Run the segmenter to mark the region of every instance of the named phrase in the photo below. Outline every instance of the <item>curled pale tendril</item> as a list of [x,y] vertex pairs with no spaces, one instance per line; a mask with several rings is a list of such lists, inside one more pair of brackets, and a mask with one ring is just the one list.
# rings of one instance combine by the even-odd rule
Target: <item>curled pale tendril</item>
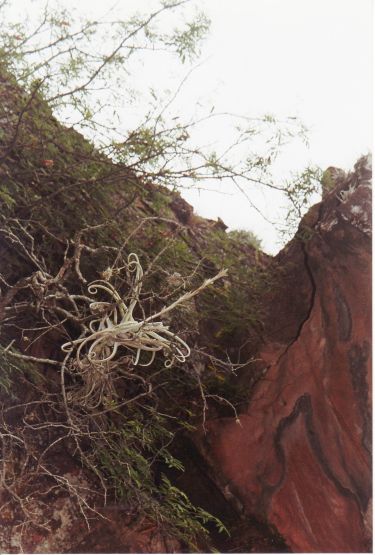
[[[197,294],[203,289],[227,273],[223,270],[213,278],[208,279],[196,290],[186,293],[169,306],[164,308],[157,313],[141,321],[134,320],[133,312],[138,302],[142,285],[143,269],[135,252],[128,255],[127,269],[135,275],[127,298],[128,306],[113,286],[108,281],[100,280],[92,282],[88,287],[88,292],[92,295],[96,295],[102,290],[111,297],[111,302],[98,301],[90,303],[89,307],[94,318],[89,323],[89,328],[91,333],[87,336],[63,344],[61,348],[66,353],[73,352],[76,348],[76,361],[79,368],[85,368],[88,362],[95,367],[100,367],[114,360],[118,352],[119,347],[123,347],[130,351],[133,355],[132,361],[134,365],[148,366],[152,364],[158,351],[165,355],[165,367],[171,367],[175,361],[183,363],[190,354],[190,349],[186,342],[175,334],[161,321],[152,321],[175,308],[178,304],[185,302]],[[142,352],[150,352],[150,359],[145,363],[140,362]]]

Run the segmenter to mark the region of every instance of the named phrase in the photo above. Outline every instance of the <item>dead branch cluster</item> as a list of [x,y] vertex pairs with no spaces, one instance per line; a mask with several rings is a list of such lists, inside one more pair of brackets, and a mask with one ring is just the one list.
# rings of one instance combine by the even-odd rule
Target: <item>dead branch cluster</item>
[[[4,493],[0,513],[15,504],[18,508],[17,525],[25,534],[29,526],[48,528],[48,522],[41,523],[41,511],[48,503],[52,492],[63,492],[74,499],[88,524],[98,510],[88,501],[91,487],[74,484],[48,462],[62,447],[74,457],[78,457],[101,487],[101,504],[105,505],[107,498],[113,496],[113,484],[109,475],[100,465],[100,455],[122,442],[121,424],[134,418],[134,411],[158,415],[164,390],[171,376],[182,383],[187,375],[201,397],[203,426],[211,398],[227,403],[237,417],[235,405],[220,396],[207,394],[204,384],[204,369],[208,362],[231,374],[244,365],[220,359],[188,342],[194,335],[185,331],[183,340],[169,325],[171,312],[189,302],[204,289],[225,276],[227,272],[221,271],[191,290],[185,290],[198,276],[199,264],[186,276],[163,269],[165,287],[160,297],[152,289],[141,292],[148,278],[161,270],[157,263],[162,251],[156,254],[144,273],[136,254],[126,256],[128,236],[119,248],[101,246],[111,257],[113,262],[100,274],[100,279],[89,284],[81,268],[82,256],[89,257],[98,250],[89,245],[88,237],[98,226],[87,227],[77,232],[71,240],[66,242],[60,267],[55,274],[48,270],[48,263],[39,253],[29,223],[13,218],[3,222],[0,232],[3,242],[17,253],[34,269],[31,274],[11,284],[1,275],[0,315],[3,335],[11,339],[0,351],[3,363],[17,367],[18,363],[34,368],[37,378],[31,380],[26,370],[22,378],[32,393],[15,404],[3,399],[1,421],[2,466],[1,481]],[[120,457],[117,461],[121,473],[129,472],[130,460]],[[134,488],[134,502],[144,502],[142,488]],[[159,443],[158,450],[163,450],[173,437],[167,434]],[[159,455],[151,451],[147,457],[151,466]],[[135,447],[141,451],[148,448],[146,442]],[[135,229],[148,222],[147,217]]]

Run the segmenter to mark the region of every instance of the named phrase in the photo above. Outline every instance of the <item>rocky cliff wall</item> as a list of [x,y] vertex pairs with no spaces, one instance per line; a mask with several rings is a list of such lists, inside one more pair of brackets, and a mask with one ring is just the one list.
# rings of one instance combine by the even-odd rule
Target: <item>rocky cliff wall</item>
[[362,552],[370,550],[371,441],[371,161],[367,156],[357,163],[353,173],[340,177],[336,185],[320,204],[314,206],[302,221],[296,237],[272,262],[285,270],[277,289],[269,300],[268,325],[266,319],[264,344],[259,355],[266,371],[252,393],[250,403],[237,422],[232,418],[218,419],[208,422],[208,432],[197,439],[202,451],[216,470],[222,488],[243,507],[244,515],[254,515],[274,525],[294,552]]

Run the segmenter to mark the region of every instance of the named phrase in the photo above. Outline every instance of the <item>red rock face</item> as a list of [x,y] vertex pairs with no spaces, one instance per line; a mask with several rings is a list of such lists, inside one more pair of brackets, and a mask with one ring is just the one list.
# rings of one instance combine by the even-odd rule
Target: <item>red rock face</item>
[[[208,434],[200,438],[200,445],[220,476],[221,485],[242,503],[245,513],[265,519],[276,527],[294,552],[365,552],[370,550],[369,533],[365,523],[371,492],[371,418],[369,397],[371,390],[370,362],[371,308],[370,170],[366,158],[356,165],[355,172],[340,182],[321,204],[313,208],[301,223],[300,232],[309,230],[310,238],[302,242],[296,238],[275,260],[276,264],[287,263],[284,282],[270,300],[269,325],[264,348],[260,355],[268,370],[257,385],[246,413],[241,415],[239,424],[233,419],[222,419],[208,423]],[[285,311],[287,304],[298,302],[305,312]]]

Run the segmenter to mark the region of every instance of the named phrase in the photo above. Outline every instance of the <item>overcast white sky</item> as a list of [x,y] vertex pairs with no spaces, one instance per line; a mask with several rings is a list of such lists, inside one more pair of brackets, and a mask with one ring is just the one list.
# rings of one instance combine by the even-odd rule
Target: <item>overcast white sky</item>
[[[216,82],[220,83],[215,92],[215,103],[221,107],[235,105],[237,112],[257,114],[270,111],[279,117],[298,115],[310,129],[310,149],[295,143],[287,150],[278,169],[280,180],[288,171],[302,169],[309,161],[324,168],[333,165],[349,170],[360,155],[369,151],[372,145],[372,0],[202,0],[201,5],[212,20],[210,37],[205,46],[203,56],[210,56],[202,72],[207,89]],[[264,247],[270,252],[277,252],[279,246],[275,230],[257,215],[253,214],[240,196],[214,201],[209,193],[195,194],[189,191],[188,198],[204,216],[214,217],[218,215],[232,227],[252,228],[262,238]],[[271,220],[278,208],[267,195],[263,209]]]
[[[370,151],[372,144],[372,23],[372,0],[200,0],[197,4],[211,19],[211,30],[202,50],[202,65],[193,72],[175,108],[190,115],[198,101],[219,111],[233,111],[250,116],[272,113],[277,117],[299,116],[310,129],[310,148],[294,142],[285,152],[275,170],[276,181],[284,179],[290,171],[300,170],[310,162],[325,168],[332,165],[349,170],[360,155]],[[184,195],[200,215],[215,219],[219,216],[232,228],[252,229],[262,240],[264,249],[272,254],[280,249],[280,241],[273,226],[251,209],[245,199],[237,191],[226,189],[220,193],[187,190]],[[74,7],[87,16],[97,17],[114,4],[119,13],[129,14],[134,9],[147,11],[155,7],[155,0],[123,0],[109,2],[104,6],[102,0],[59,0],[59,6]],[[256,202],[267,218],[274,220],[283,215],[279,199],[266,193],[257,193]],[[11,0],[17,9],[37,5],[39,1],[27,0]],[[155,76],[168,88],[166,68],[155,68]],[[226,120],[222,120],[215,129],[215,134],[224,137],[229,131]]]

